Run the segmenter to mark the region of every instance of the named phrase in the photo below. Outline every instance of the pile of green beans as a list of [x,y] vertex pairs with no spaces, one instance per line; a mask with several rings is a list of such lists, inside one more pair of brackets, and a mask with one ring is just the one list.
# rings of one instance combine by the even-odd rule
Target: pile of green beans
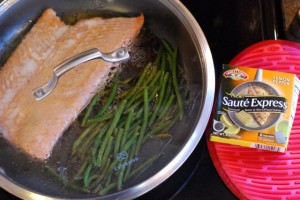
[[[86,192],[104,195],[114,189],[121,190],[125,181],[136,175],[156,160],[160,155],[150,155],[147,161],[140,164],[135,163],[144,143],[155,137],[163,139],[172,137],[169,131],[176,121],[181,120],[184,115],[184,107],[179,85],[178,80],[183,78],[181,69],[178,61],[177,48],[173,48],[164,40],[163,40],[155,58],[142,69],[137,77],[128,77],[121,81],[120,74],[116,73],[111,83],[110,89],[106,97],[96,94],[86,109],[81,120],[81,125],[84,130],[75,141],[72,147],[72,163],[76,163],[76,170],[68,179],[71,184]],[[117,154],[123,156],[120,160],[116,158]]]

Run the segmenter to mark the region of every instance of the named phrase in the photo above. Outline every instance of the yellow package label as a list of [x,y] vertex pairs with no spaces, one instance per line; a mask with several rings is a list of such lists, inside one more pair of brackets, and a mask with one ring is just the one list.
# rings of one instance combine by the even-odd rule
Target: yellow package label
[[292,125],[296,110],[299,93],[300,85],[299,79],[294,74],[246,67],[227,65],[223,65],[222,76],[213,122],[212,132],[210,136],[210,141],[226,143],[253,148],[257,148],[271,151],[284,152],[287,148]]

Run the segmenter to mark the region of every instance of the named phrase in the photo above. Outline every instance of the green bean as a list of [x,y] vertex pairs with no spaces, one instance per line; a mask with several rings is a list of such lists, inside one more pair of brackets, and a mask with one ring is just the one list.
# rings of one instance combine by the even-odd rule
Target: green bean
[[138,110],[133,118],[133,121],[138,121],[143,113],[143,108],[142,108]]
[[143,95],[139,94],[139,90],[138,88],[135,92],[136,94],[130,98],[129,98],[128,102],[128,106],[131,106],[133,102],[137,99],[139,99],[137,98]]
[[104,169],[101,175],[101,180],[102,182],[106,180],[105,179],[107,180],[107,176],[108,177],[113,174],[114,169],[118,163],[119,161],[117,160],[112,161],[114,162],[109,163],[109,166],[108,164],[106,168],[105,166],[105,171]]
[[148,135],[153,135],[162,130],[166,128],[168,128],[172,126],[175,122],[177,120],[170,120],[172,121],[162,122],[160,123],[155,126],[152,130],[148,132]]
[[74,178],[76,180],[78,180],[82,178],[81,175],[83,172],[85,168],[88,164],[88,162],[90,161],[86,160],[85,161],[81,166],[77,172]]
[[101,129],[99,132],[99,133],[95,141],[94,145],[92,149],[92,155],[93,163],[96,164],[96,155],[97,151],[99,148],[100,142],[102,138],[103,137],[105,132],[107,131],[109,124],[105,124]]
[[[125,145],[123,149],[123,151],[127,151],[133,144],[136,140],[137,136],[138,138],[139,133],[137,133],[133,135]],[[102,172],[103,175],[111,175],[109,174],[113,173],[114,169],[117,165],[119,161],[118,160],[114,160],[112,163],[111,165],[110,163],[109,170],[105,171]]]
[[117,155],[119,152],[120,145],[121,143],[121,139],[124,133],[124,129],[122,128],[120,128],[117,134],[114,148],[114,155]]
[[[94,174],[90,176],[88,180],[87,188],[89,188],[89,189],[93,187],[90,187],[90,184],[95,180],[98,178],[98,174]],[[94,171],[94,173],[95,173],[95,172]]]
[[[129,156],[129,160],[133,159],[136,155],[135,156],[136,149],[136,145],[135,145],[131,148]],[[132,165],[130,165],[128,166],[127,167],[125,171],[124,178],[126,180],[131,171]]]
[[[118,190],[121,190],[122,188],[123,183],[126,178],[130,172],[131,170],[132,165],[129,165],[125,168],[124,166],[121,170],[118,175],[117,186]],[[128,161],[129,160],[133,159],[135,156],[136,145],[133,145],[131,149],[128,151],[130,151],[129,156],[126,160]]]
[[112,111],[108,111],[106,114],[99,117],[95,117],[91,119],[90,118],[87,122],[87,125],[91,125],[96,123],[100,123],[111,119],[114,117],[113,109]]
[[[121,121],[121,120],[118,122],[118,126],[116,126],[116,128],[113,130],[113,133],[112,136],[114,136],[114,137],[117,136],[119,129],[118,127]],[[121,119],[121,118],[120,118]]]
[[140,103],[141,105],[141,101],[137,102],[136,101],[133,105],[126,107],[125,108],[123,114],[123,119],[124,118],[128,119],[126,118],[128,117],[124,117],[125,115],[129,115],[131,111],[136,109],[137,108],[138,110]]
[[137,136],[138,138],[139,133],[135,133],[128,141],[125,145],[123,149],[123,151],[127,151],[132,145],[135,141],[136,143]]
[[78,185],[70,184],[66,184],[66,187],[68,187],[72,189],[86,193],[90,193],[90,190],[82,187],[76,186]]
[[139,86],[141,87],[137,89],[135,94],[132,98],[131,97],[129,102],[128,100],[128,106],[130,106],[134,103],[137,103],[137,105],[143,101],[141,100],[143,95],[143,91],[145,87],[146,86]]
[[149,87],[153,87],[156,83],[160,76],[161,76],[162,72],[160,69],[159,72],[158,70],[156,74],[149,84]]
[[133,88],[129,88],[131,89],[124,90],[120,93],[115,96],[115,99],[118,100],[122,99],[127,96],[132,92]]
[[98,133],[102,125],[103,124],[99,124],[94,130],[93,129],[89,135],[89,137],[84,140],[86,141],[83,141],[81,146],[79,150],[78,148],[77,154],[80,155],[78,154],[83,154],[90,148],[90,144],[93,142],[91,140],[95,138]]
[[145,87],[147,86],[150,81],[151,83],[151,81],[157,72],[158,70],[157,66],[153,66],[151,71],[148,77],[143,83],[143,84],[140,86]]
[[149,122],[149,125],[152,125],[160,108],[162,101],[164,97],[165,92],[166,84],[168,80],[169,74],[170,73],[166,72],[163,78],[163,80],[160,92],[158,99],[158,101],[152,114]]
[[130,110],[138,108],[138,107],[142,102],[142,100],[138,100],[140,101],[137,101],[133,104],[125,108],[124,114],[128,114]]
[[[98,168],[98,170],[95,170],[95,175],[98,177],[90,184],[89,188],[94,192],[92,193],[97,193],[101,189],[102,185],[101,182],[105,181],[106,178],[107,180],[108,172],[108,171],[112,163],[111,160],[113,159],[110,157],[103,168]],[[101,185],[100,187],[97,186]]]
[[83,131],[80,135],[75,141],[72,148],[72,154],[75,153],[76,150],[79,145],[82,141],[83,138],[87,136],[86,135],[97,125],[95,124],[93,125],[92,125]]
[[142,125],[139,137],[138,138],[136,146],[137,145],[136,151],[136,155],[138,155],[144,136],[146,128],[148,124],[149,112],[149,108],[148,95],[148,91],[147,86],[144,91],[144,112]]
[[144,80],[146,75],[147,75],[149,69],[152,63],[150,61],[146,66],[144,70],[142,72],[137,82],[134,86],[132,90],[125,98],[127,100],[131,102],[130,98],[132,98],[132,94],[133,96],[141,85]]
[[89,182],[88,179],[89,179],[89,175],[92,169],[93,165],[94,164],[90,163],[87,168],[84,174],[84,180],[83,178],[84,183],[84,186],[87,187]]
[[160,139],[171,138],[172,138],[172,135],[168,133],[158,133],[160,134],[156,134],[155,136]]
[[142,171],[144,170],[157,159],[158,159],[160,155],[155,155],[153,156],[141,165],[132,171],[128,177],[125,181],[131,178],[136,175],[137,175]]
[[113,158],[109,159],[109,160],[105,166],[104,170],[103,168],[103,172],[102,176],[104,177],[109,173],[107,173],[109,170],[113,162],[111,161],[115,158]]
[[[162,105],[166,105],[168,100],[169,100],[169,97],[174,93],[173,86],[172,76],[170,76],[168,81],[166,90]],[[164,106],[162,106],[160,110],[160,112],[163,110]]]
[[163,82],[165,75],[166,72],[164,71],[162,71],[162,73],[160,77],[159,78],[159,83],[158,83],[160,87],[163,85]]
[[126,141],[130,125],[131,125],[132,119],[134,114],[134,110],[132,109],[131,109],[129,114],[127,118],[124,130],[123,135],[121,142],[121,146],[122,148],[125,144],[125,140]]
[[126,118],[124,114],[124,111],[123,111],[120,121],[118,124],[118,129],[122,128],[123,129],[124,129],[126,122]]
[[[143,170],[153,163],[159,156],[160,155],[155,155],[152,157],[144,163],[130,173],[130,175],[123,181],[126,181],[134,176],[138,174]],[[117,186],[117,182],[114,182],[108,185],[99,192],[99,195],[105,195],[111,190]]]
[[173,101],[175,97],[175,96],[173,93],[169,98],[165,105],[164,106],[159,116],[159,119],[163,119],[163,118],[167,112],[170,108]]
[[[136,109],[142,102],[143,104],[143,99],[139,99],[141,100],[137,101],[132,105],[129,106],[129,108],[128,106],[124,112],[124,114],[128,114],[129,113],[131,109]],[[157,93],[158,89],[158,87],[154,87],[150,93],[149,100],[150,101],[152,101],[155,97]]]
[[82,121],[81,126],[84,127],[88,119],[89,118],[92,111],[94,107],[99,99],[100,95],[98,92],[93,98],[87,109],[87,110]]
[[116,182],[109,184],[109,185],[102,189],[99,193],[99,195],[105,195],[106,194],[111,190],[116,187],[117,183]]
[[76,190],[79,191],[86,193],[89,193],[90,191],[88,189],[76,186],[76,185],[70,183],[65,176],[62,176],[57,173],[56,172],[53,168],[47,165],[45,165],[45,167],[49,172],[55,176],[65,184],[65,186]]
[[111,104],[113,100],[117,90],[119,82],[119,75],[117,74],[116,73],[115,77],[111,91],[111,92],[106,102],[97,114],[96,117],[96,118],[101,116],[108,108]]
[[103,157],[102,158],[103,162],[106,162],[110,153],[111,149],[112,149],[112,145],[114,138],[115,137],[110,136],[108,142],[108,143],[105,150],[103,154]]
[[111,159],[109,159],[108,162],[106,162],[104,167],[103,170],[102,170],[100,175],[99,176],[99,181],[98,179],[99,182],[103,180],[108,173],[109,170],[112,164]]
[[108,186],[111,182],[112,174],[109,174],[107,177],[106,181],[105,186]]
[[120,80],[120,83],[123,84],[127,84],[133,80],[133,77],[129,77],[123,80]]
[[117,111],[116,112],[115,116],[106,134],[106,136],[103,142],[99,151],[96,163],[97,166],[101,166],[103,154],[107,144],[108,140],[117,124],[120,118],[124,108],[127,102],[126,100],[122,100],[122,101]]
[[182,120],[183,118],[184,110],[183,112],[183,107],[182,98],[179,89],[177,79],[176,69],[177,55],[177,48],[175,48],[174,51],[171,56],[172,56],[171,59],[170,63],[171,67],[172,78],[175,92],[177,99],[177,101],[179,109],[179,119]]
[[142,121],[143,120],[140,120],[138,121],[131,126],[133,127],[131,127],[129,132],[128,133],[128,137],[131,138],[131,136],[135,134],[137,132],[139,132],[141,127],[140,124]]
[[168,43],[165,39],[162,39],[162,43],[164,47],[168,52],[170,54],[172,54],[173,50],[172,52],[172,49]]
[[[99,184],[95,185],[96,188],[92,190],[93,191],[91,192],[96,194],[100,192],[103,188],[102,184]],[[112,189],[113,189],[113,188],[112,187]]]
[[150,93],[149,98],[149,102],[153,100],[156,96],[158,91],[158,87],[155,87]]
[[123,181],[125,169],[127,168],[123,167],[120,171],[118,175],[117,186],[117,188],[119,191],[122,190]]
[[143,93],[144,89],[148,84],[150,82],[154,79],[152,78],[155,77],[157,73],[157,66],[153,66],[155,67],[152,67],[152,69],[147,79],[143,82],[142,83],[138,89],[137,89],[135,97],[130,100],[132,101],[127,104],[131,105],[132,102],[135,101],[141,97],[143,97]]
[[[121,150],[123,151],[127,151],[133,144],[136,140],[137,136],[138,138],[139,133],[137,133],[133,135],[128,141],[125,145],[123,149]],[[113,161],[110,165],[108,170],[104,170],[103,173],[104,175],[108,175],[111,174],[119,161],[117,159]]]
[[48,165],[43,166],[53,175],[55,176],[65,184],[68,182],[66,177],[57,173],[55,170],[56,169],[54,169]]

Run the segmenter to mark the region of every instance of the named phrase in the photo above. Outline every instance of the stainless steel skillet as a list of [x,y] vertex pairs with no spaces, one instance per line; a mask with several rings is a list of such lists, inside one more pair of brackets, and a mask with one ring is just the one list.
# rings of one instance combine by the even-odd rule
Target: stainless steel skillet
[[166,39],[179,48],[181,61],[187,72],[188,79],[194,86],[195,97],[190,106],[190,111],[188,116],[184,122],[176,129],[176,136],[164,151],[164,156],[160,159],[144,173],[129,184],[129,187],[119,192],[113,193],[103,197],[89,195],[67,190],[63,188],[59,180],[52,177],[33,161],[23,156],[1,138],[0,145],[0,186],[11,193],[23,199],[133,199],[147,192],[156,187],[174,173],[186,160],[192,152],[202,137],[211,113],[214,95],[215,85],[215,79],[213,62],[211,53],[205,37],[199,25],[187,9],[177,0],[66,0],[45,0],[41,1],[33,0],[7,0],[0,3],[0,65],[1,67],[9,55],[27,32],[33,25],[44,9],[51,7],[57,12],[60,17],[72,23],[73,18],[75,22],[78,17],[85,13],[92,13],[101,16],[111,16],[111,13],[119,13],[127,15],[134,15],[137,13],[143,12],[145,16],[145,25],[150,27],[151,31],[159,37]]

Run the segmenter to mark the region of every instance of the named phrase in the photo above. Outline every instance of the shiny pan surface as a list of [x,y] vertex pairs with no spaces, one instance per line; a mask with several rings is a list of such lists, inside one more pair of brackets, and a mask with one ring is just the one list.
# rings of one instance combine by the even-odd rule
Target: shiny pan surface
[[45,9],[51,7],[57,12],[58,16],[65,16],[71,13],[86,12],[91,10],[99,12],[111,11],[123,13],[138,13],[143,12],[145,16],[145,21],[154,34],[171,42],[173,45],[178,47],[182,64],[186,69],[188,78],[193,85],[194,101],[191,103],[188,117],[181,127],[176,131],[181,134],[176,134],[172,141],[164,150],[164,156],[135,180],[131,186],[121,191],[102,197],[67,191],[59,185],[57,181],[52,179],[38,166],[32,166],[31,161],[19,155],[14,148],[13,148],[2,139],[0,141],[0,187],[1,187],[14,195],[23,199],[132,199],[142,195],[156,187],[163,182],[169,177],[183,164],[193,151],[203,135],[210,116],[214,99],[215,89],[215,75],[213,62],[211,52],[205,37],[199,25],[191,14],[180,1],[176,0],[64,0],[45,0],[41,1],[31,0],[5,0],[0,3],[0,67],[5,61],[5,59],[30,28]]

